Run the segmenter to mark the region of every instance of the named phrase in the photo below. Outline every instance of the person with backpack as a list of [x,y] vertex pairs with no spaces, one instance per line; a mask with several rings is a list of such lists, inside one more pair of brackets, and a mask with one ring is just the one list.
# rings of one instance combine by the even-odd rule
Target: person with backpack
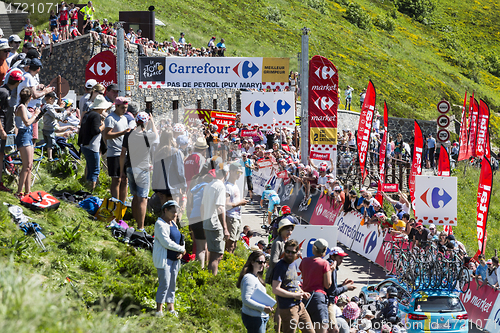
[[238,163],[232,163],[229,168],[229,177],[225,183],[226,193],[226,219],[229,233],[229,237],[226,241],[226,251],[230,253],[234,253],[239,236],[241,225],[241,206],[245,206],[248,201],[242,198],[239,188],[236,182],[243,173],[243,167]]
[[161,215],[155,223],[155,238],[153,248],[153,262],[157,270],[159,284],[156,295],[156,304],[157,302],[156,316],[160,317],[163,316],[163,304],[167,302],[167,311],[171,314],[177,317],[177,313],[174,308],[176,280],[180,267],[182,257],[186,253],[184,243],[184,237],[179,230],[175,222],[180,208],[176,201],[170,200],[162,204]]
[[387,288],[387,293],[388,299],[382,301],[381,305],[382,309],[379,316],[382,320],[394,324],[398,323],[400,320],[398,316],[399,309],[399,305],[397,297],[398,296],[398,292],[396,288],[391,286],[391,287]]

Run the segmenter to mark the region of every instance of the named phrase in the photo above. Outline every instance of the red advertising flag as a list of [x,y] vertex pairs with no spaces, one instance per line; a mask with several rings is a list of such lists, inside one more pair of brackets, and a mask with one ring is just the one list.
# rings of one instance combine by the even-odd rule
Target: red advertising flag
[[460,133],[459,142],[460,140],[460,148],[459,152],[458,161],[461,161],[467,159],[468,130],[467,127],[467,91],[465,94],[461,120]]
[[388,111],[386,102],[384,100],[384,132],[381,143],[379,151],[379,187],[376,198],[382,206],[383,202],[383,194],[379,191],[383,191],[382,186],[385,182],[385,165],[387,145],[388,121]]
[[325,161],[329,161],[330,159],[330,155],[331,154],[327,153],[311,152],[310,154],[310,158],[313,159],[321,160]]
[[472,97],[471,96],[470,103],[470,117],[469,128],[468,149],[467,158],[472,157],[476,157],[477,124],[478,116],[478,104],[476,100]]
[[490,163],[488,159],[483,158],[481,165],[481,170],[478,188],[477,199],[477,235],[479,252],[484,253],[486,233],[487,221],[493,180],[493,171]]
[[367,89],[364,102],[363,103],[358,127],[357,140],[358,158],[363,181],[367,174],[367,170],[365,167],[367,156],[368,147],[369,147],[370,136],[373,120],[375,108],[376,98],[376,91],[374,85],[370,79]]
[[444,230],[447,234],[451,235],[449,234],[453,234],[453,231],[452,226],[448,225],[445,225],[443,228],[443,232]]
[[212,111],[211,114],[212,121],[211,122],[212,124],[216,124],[218,127],[217,132],[220,132],[223,127],[227,125],[228,126],[234,125],[235,124],[236,114],[234,113],[216,111]]
[[486,144],[485,153],[485,157],[491,160],[491,149],[490,140],[489,127],[488,127],[486,139],[487,140]]
[[476,156],[480,158],[484,157],[486,152],[487,140],[488,131],[489,123],[489,108],[485,101],[481,99],[479,105],[477,133],[476,148]]
[[409,187],[412,203],[413,208],[414,207],[415,195],[414,197],[415,187],[415,175],[421,175],[422,170],[421,167],[422,163],[423,143],[423,138],[421,129],[419,125],[415,119],[414,124],[414,133],[415,131],[414,145],[413,158],[411,170],[409,183]]
[[448,152],[442,144],[440,147],[440,151],[438,165],[438,176],[442,176],[445,177],[450,176],[450,161]]
[[94,79],[99,83],[106,87],[113,83],[117,83],[117,72],[116,57],[112,51],[107,50],[99,53],[90,59],[86,66],[85,75],[85,80]]

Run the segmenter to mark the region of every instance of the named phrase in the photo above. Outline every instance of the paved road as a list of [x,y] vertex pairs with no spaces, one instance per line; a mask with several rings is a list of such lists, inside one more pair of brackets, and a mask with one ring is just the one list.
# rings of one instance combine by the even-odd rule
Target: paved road
[[[345,251],[349,254],[344,260],[342,265],[339,270],[338,277],[338,281],[340,282],[348,278],[353,280],[357,288],[355,290],[347,292],[348,297],[358,296],[361,288],[365,285],[377,283],[386,278],[386,275],[382,268],[363,257],[349,250],[344,247]],[[258,203],[243,207],[242,212],[242,221],[243,225],[249,225],[254,232],[254,237],[250,240],[250,245],[255,245],[260,239],[267,241],[267,236],[261,227],[263,214]],[[475,333],[484,332],[474,327],[470,332]]]

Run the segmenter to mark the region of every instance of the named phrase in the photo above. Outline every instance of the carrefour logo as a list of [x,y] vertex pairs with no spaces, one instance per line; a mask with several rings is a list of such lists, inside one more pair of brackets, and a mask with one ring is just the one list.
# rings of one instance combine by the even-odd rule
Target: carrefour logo
[[253,77],[259,70],[259,69],[255,63],[247,60],[246,61],[240,62],[234,67],[233,66],[233,71],[235,72],[238,77],[242,77],[246,79]]
[[[443,208],[452,200],[452,198],[446,191],[446,190],[438,187],[434,187],[430,193],[431,189],[427,189],[420,197],[423,202],[429,207],[431,207],[431,204],[434,209]],[[440,193],[442,190],[442,194]]]
[[286,114],[291,108],[291,105],[284,100],[281,100],[281,99],[277,101],[277,108],[276,106],[277,112],[280,115]]
[[[245,108],[245,109],[251,116],[260,117],[264,116],[265,115],[271,110],[269,106],[265,103],[261,101],[257,100],[258,101],[253,102],[249,103]],[[253,109],[252,107],[252,103],[253,103]]]
[[321,79],[329,79],[335,75],[335,72],[331,67],[327,66],[322,66],[322,67],[317,69],[315,72],[316,75]]
[[372,231],[372,232],[368,234],[364,241],[363,248],[365,253],[368,254],[372,252],[376,247],[378,238],[377,231]]

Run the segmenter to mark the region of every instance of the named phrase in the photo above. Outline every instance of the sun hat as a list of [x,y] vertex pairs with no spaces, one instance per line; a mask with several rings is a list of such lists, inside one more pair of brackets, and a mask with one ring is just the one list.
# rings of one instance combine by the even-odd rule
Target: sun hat
[[322,253],[323,252],[327,249],[328,249],[328,243],[325,239],[319,238],[314,242],[314,246]]
[[337,303],[346,303],[346,305],[349,301],[349,300],[346,294],[342,294],[340,295],[339,295],[337,299]]
[[96,96],[96,97],[92,106],[92,109],[103,109],[105,110],[109,108],[114,104],[112,103],[107,101],[104,96],[100,95]]
[[232,163],[231,165],[230,163],[230,167],[229,170],[232,171],[239,171],[243,172],[243,166],[239,163]]
[[120,96],[116,97],[116,98],[114,102],[115,105],[125,105],[129,103],[129,99],[123,96]]
[[10,45],[8,44],[8,40],[3,38],[1,39],[0,40],[0,50],[8,50],[12,49]]
[[206,140],[207,139],[200,137],[196,140],[194,147],[198,149],[204,149],[208,148],[208,143],[207,145]]
[[185,131],[185,128],[183,124],[177,123],[175,125],[174,123],[173,130],[175,132],[180,133]]
[[18,35],[14,34],[10,36],[9,35],[8,42],[22,42],[22,40]]
[[140,112],[136,115],[135,119],[137,123],[139,123],[146,124],[149,120],[149,114],[145,112]]
[[171,206],[180,207],[176,201],[174,200],[169,200],[163,204],[161,210],[163,211],[164,208],[171,207]]
[[289,226],[292,226],[292,230],[294,229],[294,225],[288,218],[284,218],[280,220],[278,227],[278,233],[280,232],[282,228]]
[[349,255],[340,247],[334,247],[330,249],[330,251],[326,254],[329,255],[338,255],[344,257]]
[[344,309],[342,313],[345,318],[353,320],[358,318],[360,314],[361,311],[358,305],[354,302],[349,302]]

